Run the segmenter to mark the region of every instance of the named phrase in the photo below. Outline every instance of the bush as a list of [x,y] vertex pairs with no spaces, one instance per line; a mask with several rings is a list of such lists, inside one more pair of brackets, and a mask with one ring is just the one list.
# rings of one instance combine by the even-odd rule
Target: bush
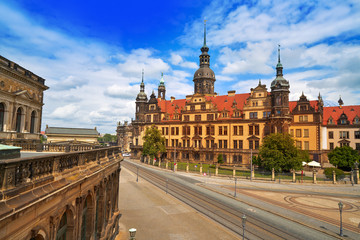
[[343,179],[345,176],[344,172],[340,169],[334,168],[326,168],[324,171],[325,176],[329,179],[333,179],[333,171],[335,171],[336,175],[336,179],[337,181]]

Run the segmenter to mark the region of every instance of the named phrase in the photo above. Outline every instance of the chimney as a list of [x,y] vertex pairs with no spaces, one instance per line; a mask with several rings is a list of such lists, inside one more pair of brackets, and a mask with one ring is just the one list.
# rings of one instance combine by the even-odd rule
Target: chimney
[[230,97],[235,96],[236,91],[234,90],[230,90],[232,91],[228,91],[228,96]]
[[171,96],[171,101],[172,103],[175,99],[175,97]]

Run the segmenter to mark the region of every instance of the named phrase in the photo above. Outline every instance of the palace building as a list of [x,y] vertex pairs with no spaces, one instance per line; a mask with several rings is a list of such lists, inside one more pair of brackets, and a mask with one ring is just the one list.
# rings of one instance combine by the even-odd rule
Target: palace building
[[26,69],[11,61],[1,56],[0,57],[0,142],[7,144],[22,143],[27,143],[31,142],[36,143],[40,143],[40,132],[42,116],[43,98],[43,92],[49,88],[45,84],[45,80]]
[[298,101],[289,101],[290,83],[283,77],[283,68],[280,58],[280,47],[278,51],[278,62],[276,66],[276,75],[269,89],[260,80],[257,86],[250,89],[249,93],[237,93],[233,90],[226,95],[219,95],[214,91],[216,79],[214,71],[210,67],[210,61],[209,48],[206,44],[206,29],[204,24],[204,41],[199,58],[199,68],[195,73],[193,78],[194,86],[194,94],[187,95],[185,99],[165,98],[166,87],[162,75],[158,89],[158,97],[153,91],[149,99],[145,93],[144,72],[140,86],[140,91],[136,99],[136,109],[135,118],[131,124],[133,129],[131,150],[134,156],[141,156],[143,141],[146,128],[153,126],[157,127],[165,138],[167,151],[163,158],[170,160],[175,158],[180,161],[206,162],[211,163],[217,161],[218,154],[222,154],[226,164],[249,164],[251,154],[257,154],[264,137],[271,133],[279,133],[288,132],[295,138],[297,148],[308,150],[312,159],[322,163],[327,161],[327,153],[331,148],[345,144],[350,145],[359,149],[360,139],[359,124],[360,106],[346,107],[325,107],[320,93],[317,100],[308,100],[304,93],[300,96]]

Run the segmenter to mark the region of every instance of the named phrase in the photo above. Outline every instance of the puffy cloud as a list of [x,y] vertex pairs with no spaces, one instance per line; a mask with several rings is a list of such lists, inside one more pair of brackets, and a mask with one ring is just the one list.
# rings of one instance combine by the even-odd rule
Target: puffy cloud
[[198,65],[197,64],[193,62],[185,61],[183,59],[179,54],[171,53],[171,58],[170,60],[172,64],[176,66],[180,66],[186,68],[197,69],[198,67]]

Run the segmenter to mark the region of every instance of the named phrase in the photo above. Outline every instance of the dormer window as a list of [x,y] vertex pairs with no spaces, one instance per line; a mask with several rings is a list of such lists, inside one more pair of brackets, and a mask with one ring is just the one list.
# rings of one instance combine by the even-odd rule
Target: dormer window
[[334,124],[333,119],[331,116],[328,120],[328,124]]
[[353,124],[359,124],[360,122],[359,118],[360,117],[356,116],[353,121]]

